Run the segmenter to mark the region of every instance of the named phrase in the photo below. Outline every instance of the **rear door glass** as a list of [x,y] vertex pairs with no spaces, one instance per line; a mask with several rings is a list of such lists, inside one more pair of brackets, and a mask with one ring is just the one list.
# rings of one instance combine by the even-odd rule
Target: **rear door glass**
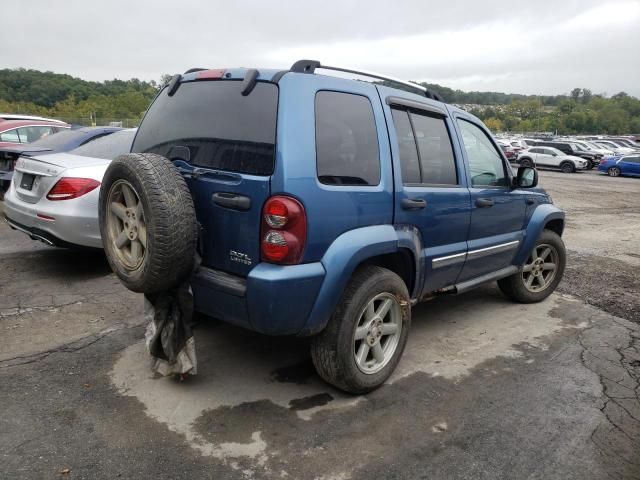
[[275,84],[259,82],[248,96],[242,96],[242,81],[195,81],[182,83],[173,96],[169,97],[165,89],[148,110],[132,146],[132,152],[149,152],[159,154],[169,158],[175,152],[179,152],[182,157],[188,149],[189,158],[181,158],[195,166],[258,175],[269,175],[273,172],[274,164],[278,93],[278,88]]

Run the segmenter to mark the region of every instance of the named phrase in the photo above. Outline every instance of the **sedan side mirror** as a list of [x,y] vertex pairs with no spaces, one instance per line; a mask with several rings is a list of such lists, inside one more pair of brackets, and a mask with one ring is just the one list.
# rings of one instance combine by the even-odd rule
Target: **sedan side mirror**
[[515,177],[514,182],[514,188],[533,188],[537,186],[538,182],[538,173],[536,169],[532,167],[526,166],[522,166],[518,168],[516,179]]

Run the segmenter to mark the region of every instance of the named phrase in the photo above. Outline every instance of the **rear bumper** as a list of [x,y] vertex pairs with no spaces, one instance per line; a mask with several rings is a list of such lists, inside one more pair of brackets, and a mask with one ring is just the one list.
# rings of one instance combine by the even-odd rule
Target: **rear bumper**
[[248,329],[271,335],[293,335],[299,333],[306,324],[325,276],[325,269],[320,262],[300,265],[284,266],[261,263],[254,267],[246,279],[201,266],[193,277],[191,282],[194,294],[195,310]]
[[103,248],[98,223],[98,203],[99,188],[83,196],[75,199],[53,202],[43,199],[36,203],[32,204],[23,201],[16,196],[15,187],[12,183],[5,195],[4,213],[7,221],[10,225],[34,238],[56,246],[68,247],[73,246],[96,248]]

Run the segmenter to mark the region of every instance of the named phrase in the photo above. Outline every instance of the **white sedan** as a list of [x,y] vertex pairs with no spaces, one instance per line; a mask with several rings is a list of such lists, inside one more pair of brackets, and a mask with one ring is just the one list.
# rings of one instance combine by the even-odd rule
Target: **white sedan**
[[558,168],[565,173],[571,173],[577,170],[582,170],[587,169],[588,161],[580,157],[565,154],[561,151],[552,147],[540,147],[532,147],[522,151],[519,153],[517,161],[521,166],[536,166]]
[[119,131],[79,147],[69,152],[37,156],[21,156],[16,163],[12,182],[5,196],[5,219],[12,228],[24,232],[33,239],[41,241],[49,245],[64,247],[83,247],[102,248],[102,244],[98,220],[98,201],[101,182],[105,172],[112,159],[129,152],[136,129],[128,129]]

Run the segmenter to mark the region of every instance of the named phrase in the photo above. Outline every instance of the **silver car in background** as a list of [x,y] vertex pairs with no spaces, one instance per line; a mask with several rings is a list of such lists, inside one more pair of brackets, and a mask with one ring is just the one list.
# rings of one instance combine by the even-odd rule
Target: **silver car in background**
[[99,187],[105,172],[112,159],[129,152],[136,129],[127,129],[102,137],[68,152],[38,156],[21,156],[17,161],[12,182],[5,196],[5,219],[12,228],[24,232],[33,239],[41,241],[47,244],[62,247],[83,247],[102,248],[102,244],[98,221],[98,211]]

